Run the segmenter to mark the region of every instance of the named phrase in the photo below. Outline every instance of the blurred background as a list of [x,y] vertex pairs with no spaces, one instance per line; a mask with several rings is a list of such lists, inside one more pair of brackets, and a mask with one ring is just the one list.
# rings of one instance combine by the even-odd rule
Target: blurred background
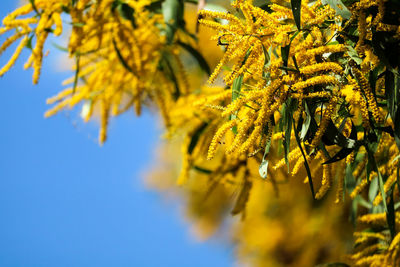
[[[1,117],[0,146],[0,266],[233,266],[232,249],[213,238],[205,242],[196,241],[188,230],[189,223],[183,221],[179,205],[176,200],[163,197],[147,189],[143,181],[144,172],[150,168],[161,131],[154,122],[154,115],[148,113],[138,119],[132,112],[111,121],[108,140],[102,148],[97,143],[98,126],[96,122],[82,123],[77,113],[63,112],[49,119],[44,119],[43,114],[48,108],[44,100],[60,91],[61,81],[73,74],[59,69],[70,63],[62,60],[61,53],[51,48],[51,54],[45,59],[40,84],[34,87],[31,82],[31,72],[22,70],[24,54],[14,68],[0,79],[0,93],[4,102],[0,106]],[[19,2],[15,0],[3,0],[1,4],[0,17],[16,8]],[[0,57],[1,66],[7,61],[13,51],[11,48]],[[52,40],[48,40],[47,47],[52,46]]]

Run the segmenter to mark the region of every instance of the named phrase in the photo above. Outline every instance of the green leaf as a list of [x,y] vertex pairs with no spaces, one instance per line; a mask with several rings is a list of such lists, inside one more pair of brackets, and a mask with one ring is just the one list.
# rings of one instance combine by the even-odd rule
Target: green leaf
[[35,4],[35,0],[29,0],[29,1],[31,4],[34,11],[39,15],[40,15],[40,14]]
[[371,202],[372,203],[376,196],[377,196],[379,188],[378,179],[373,179],[370,183],[369,187],[368,196],[369,202]]
[[[342,148],[342,149],[327,161],[322,164],[330,164],[341,160],[348,156],[348,155],[356,149],[356,147],[349,148],[345,147]],[[357,142],[357,131],[355,126],[352,122],[352,128],[349,138],[350,136],[349,140],[354,140],[354,142]],[[340,133],[342,130],[346,121],[346,117],[343,121],[341,126],[338,132]]]
[[[240,95],[240,93],[243,81],[243,74],[241,74],[233,81],[232,88],[232,97],[231,102],[233,103]],[[234,134],[237,134],[237,126],[235,126],[231,128]],[[236,118],[236,116],[237,115],[233,114],[230,116],[230,120],[232,120]]]
[[59,50],[65,52],[69,52],[68,48],[64,47],[53,42],[52,45]]
[[[329,123],[325,132],[322,139],[323,139],[324,144],[329,145],[327,146],[334,144],[341,146],[340,147],[353,149],[351,148],[355,148],[358,147],[362,144],[360,142],[354,139],[350,138],[346,138],[336,127],[332,120],[329,120]],[[352,127],[352,134],[353,132],[357,133],[355,127],[353,130],[354,124]]]
[[193,169],[199,172],[206,174],[210,174],[213,172],[210,170],[206,169],[199,166],[195,166],[197,165],[193,166]]
[[395,211],[394,206],[393,189],[390,195],[388,206],[388,210],[386,214],[389,229],[390,231],[392,241],[393,239],[396,235],[395,222]]
[[204,131],[208,125],[208,123],[203,123],[197,128],[192,136],[191,140],[188,147],[188,151],[187,151],[189,155],[191,155],[193,151],[196,146],[201,135]]
[[[281,55],[283,63],[283,69],[287,68],[288,64],[289,55],[290,49],[291,44],[293,40],[299,33],[299,31],[297,31],[291,36],[289,44],[285,46],[281,47]],[[297,69],[288,68],[290,69],[285,69],[287,70],[299,72],[300,71],[296,68]],[[296,64],[295,62],[296,66],[297,66],[297,61]],[[295,61],[295,58],[294,59]]]
[[346,53],[347,51],[347,53],[350,57],[352,59],[359,65],[361,64],[363,60],[360,58],[357,52],[353,47],[349,45],[350,46],[346,46],[347,50]]
[[330,159],[323,163],[324,164],[330,164],[341,160],[347,157],[354,149],[344,148],[343,148],[333,156]]
[[[313,199],[315,199],[315,194],[311,172],[306,156],[301,145],[301,141],[299,135],[300,129],[300,125],[302,125],[303,124],[299,122],[296,128],[295,126],[295,122],[293,118],[293,125],[295,132],[295,138],[299,148],[302,154],[304,161],[304,165],[306,169],[308,180],[309,184]],[[302,116],[301,119],[302,121]]]
[[378,176],[379,187],[381,195],[382,195],[382,200],[385,212],[387,213],[388,211],[386,200],[386,194],[384,190],[384,185],[382,176],[377,166],[374,155],[369,147],[369,145],[365,145],[366,148],[368,156],[368,161],[367,168],[369,164],[370,166],[370,168],[376,172]]
[[121,17],[130,21],[132,25],[133,28],[135,28],[137,27],[136,22],[134,16],[134,14],[135,10],[129,5],[125,3],[121,3],[117,8],[119,13],[120,13]]
[[306,119],[304,123],[302,124],[302,128],[300,134],[300,140],[304,140],[308,132],[311,122],[312,115],[309,109],[307,102],[304,102],[304,104],[306,115]]
[[207,62],[204,58],[201,53],[188,44],[178,41],[177,43],[195,58],[202,70],[206,72],[209,75],[211,75],[211,70]]
[[372,204],[365,200],[362,196],[358,195],[357,194],[356,198],[355,198],[358,204],[368,209],[370,209],[374,206]]
[[287,68],[288,64],[289,53],[290,49],[290,44],[287,45],[283,47],[281,47],[281,53],[283,64],[283,68]]
[[284,150],[284,156],[288,171],[289,174],[290,170],[289,163],[288,159],[288,156],[290,148],[290,142],[291,130],[292,124],[291,126],[292,121],[290,112],[288,111],[288,107],[287,103],[285,103],[282,108],[283,126],[284,130],[285,128],[285,133],[283,142]]
[[163,1],[154,1],[156,2],[151,2],[150,4],[145,6],[145,10],[146,9],[152,12],[153,13],[158,13],[156,14],[162,13],[162,5]]
[[350,18],[352,14],[342,2],[343,1],[337,0],[323,0],[322,2],[324,5],[329,4],[336,12],[336,14],[340,16],[344,19],[350,19]]
[[371,42],[374,52],[378,57],[381,62],[387,67],[387,69],[397,75],[399,75],[398,70],[400,63],[400,59],[398,55],[398,51],[400,50],[400,42],[398,39],[394,38],[392,32],[376,31],[375,32],[373,28],[372,42]]
[[261,178],[265,179],[267,178],[268,170],[268,165],[269,161],[264,159],[263,159],[259,167],[259,173],[261,177]]
[[206,3],[206,4],[203,9],[206,10],[217,12],[221,12],[225,13],[229,11],[228,10],[222,6],[220,5],[210,3]]
[[167,0],[162,3],[162,12],[166,26],[166,32],[167,40],[168,44],[171,44],[174,38],[174,35],[179,25],[182,23],[183,19],[183,14],[184,4],[182,0]]
[[117,44],[114,38],[112,41],[113,42],[114,48],[121,63],[124,67],[126,69],[130,72],[133,73],[133,70],[132,69],[127,63],[123,57],[121,53],[121,52],[117,46]]
[[356,185],[356,181],[353,175],[353,169],[351,165],[352,164],[347,164],[346,167],[345,171],[345,175],[344,186],[348,192],[352,192],[354,189]]
[[383,15],[382,22],[386,24],[395,25],[400,25],[400,2],[398,1],[385,1],[384,4],[384,9],[385,11]]
[[167,76],[173,83],[175,87],[175,91],[173,94],[174,100],[177,100],[180,96],[180,88],[177,77],[176,76],[173,68],[167,56],[167,55],[164,54],[162,58],[161,64],[163,65],[163,69],[166,71],[164,72]]
[[85,23],[81,22],[75,22],[70,24],[75,27],[80,27],[78,28],[85,26]]
[[232,215],[235,215],[241,213],[244,209],[248,200],[250,191],[252,186],[252,183],[246,179],[244,183],[237,199],[234,207],[232,211],[231,212]]
[[266,160],[266,156],[267,156],[270,150],[271,144],[271,138],[269,138],[266,144],[262,161],[259,167],[259,173],[262,178],[265,179],[267,178],[268,170],[268,160]]
[[76,91],[76,87],[77,89],[79,75],[80,67],[80,54],[77,54],[76,57],[76,62],[75,73],[73,87],[72,93],[73,95]]
[[26,43],[25,47],[31,50],[33,49],[32,42],[32,40],[34,36],[33,33],[30,37],[29,35],[28,41]]
[[291,0],[291,6],[294,19],[297,27],[300,32],[301,28],[301,0]]
[[241,74],[233,81],[232,88],[232,102],[233,102],[239,97],[243,81],[243,74]]

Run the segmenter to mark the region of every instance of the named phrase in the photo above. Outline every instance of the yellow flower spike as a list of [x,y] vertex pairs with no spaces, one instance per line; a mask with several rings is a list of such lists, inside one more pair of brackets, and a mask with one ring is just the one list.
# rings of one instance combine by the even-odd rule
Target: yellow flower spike
[[198,13],[199,17],[207,17],[217,19],[224,19],[230,21],[230,22],[238,25],[242,25],[241,21],[235,16],[229,13],[221,12],[206,10],[200,10]]
[[39,21],[35,30],[36,35],[38,35],[45,31],[45,29],[51,26],[50,14],[48,13],[43,13],[40,17]]
[[55,12],[54,14],[53,12],[52,18],[56,27],[53,33],[54,33],[55,36],[57,36],[61,35],[63,29],[62,24],[62,22],[61,18],[60,13]]
[[45,112],[44,117],[46,118],[50,117],[54,115],[64,108],[67,107],[70,101],[70,98],[67,98],[58,103],[57,105],[50,109]]
[[236,47],[240,44],[236,42],[231,45],[229,45],[229,46],[223,57],[220,61],[218,65],[215,67],[213,72],[210,76],[208,80],[208,83],[211,84],[214,82],[218,75],[221,71],[223,66],[228,62],[232,55],[232,54],[236,48]]
[[315,26],[312,28],[311,35],[312,35],[314,39],[314,43],[316,46],[320,46],[323,45],[323,36],[319,28]]
[[227,154],[230,154],[236,150],[244,141],[245,140],[247,131],[249,130],[252,125],[253,119],[254,121],[255,114],[249,111],[246,115],[245,113],[245,118],[237,124],[238,131],[231,145],[230,146],[226,151]]
[[211,28],[217,31],[226,31],[228,30],[228,26],[224,25],[221,25],[221,24],[214,21],[212,21],[204,19],[199,19],[199,21],[198,21],[200,25],[203,25],[209,28]]
[[33,56],[33,66],[34,70],[33,79],[33,84],[37,84],[40,76],[42,64],[43,56],[43,47],[48,35],[48,32],[42,32],[39,36],[38,34],[36,45],[32,52]]
[[222,117],[225,117],[231,114],[233,114],[239,110],[249,99],[247,99],[244,97],[239,97],[233,102],[227,106],[221,114]]
[[170,119],[168,111],[167,102],[168,102],[166,98],[165,100],[165,95],[161,95],[163,94],[160,92],[159,92],[155,94],[155,99],[158,106],[160,110],[161,115],[164,120],[164,122],[167,126],[170,125]]
[[99,142],[101,145],[106,141],[107,137],[107,129],[109,118],[109,108],[110,108],[109,104],[107,100],[103,98],[101,101],[101,124],[99,136]]
[[[332,184],[332,175],[331,164],[325,164],[322,166],[323,170],[322,182],[321,186],[315,196],[316,199],[321,199],[327,192],[331,186]],[[325,161],[329,159],[324,155],[322,155],[322,157],[324,160]]]
[[57,94],[57,95],[47,99],[46,102],[48,104],[53,104],[58,101],[59,101],[68,96],[72,94],[73,92],[73,88],[68,88]]
[[259,142],[257,142],[261,136],[262,128],[261,126],[256,126],[250,135],[245,142],[241,145],[239,150],[239,154],[245,154],[252,146],[256,146]]
[[372,266],[372,264],[378,262],[379,265],[376,266],[382,266],[383,262],[385,258],[385,256],[380,254],[376,254],[374,255],[365,257],[355,262],[356,266]]
[[377,123],[383,123],[384,119],[379,109],[378,108],[377,103],[375,99],[368,81],[364,76],[358,69],[354,68],[352,70],[354,73],[357,79],[360,83],[361,87],[365,94],[369,108],[371,109],[373,116]]
[[175,57],[175,62],[177,66],[178,70],[178,75],[181,81],[182,87],[181,85],[182,90],[182,94],[188,94],[190,90],[190,87],[187,73],[186,72],[185,68],[181,60],[177,54],[173,53],[174,59]]
[[[293,161],[293,160],[297,160],[302,156],[300,148],[296,147],[298,148],[291,150],[288,155],[288,159],[289,163]],[[274,171],[275,170],[282,167],[286,165],[286,162],[284,158],[283,158],[273,166]]]
[[335,44],[337,45],[331,45],[323,46],[311,49],[308,50],[304,52],[304,51],[296,53],[296,58],[298,57],[300,58],[309,59],[314,57],[318,55],[322,55],[326,53],[332,53],[345,52],[347,49],[345,45],[339,44]]
[[24,19],[18,19],[5,22],[3,22],[3,23],[8,30],[14,29],[20,27],[26,31],[29,32],[31,31],[29,24],[35,24],[39,21],[35,18],[26,18]]
[[246,32],[250,33],[254,31],[254,23],[253,18],[251,14],[249,5],[247,1],[241,5],[241,9],[245,18],[246,22]]
[[386,239],[386,238],[382,233],[366,232],[356,232],[354,233],[355,241],[354,243],[357,245],[362,244],[366,242],[370,242],[370,241],[375,239],[383,241],[387,240]]
[[211,96],[207,96],[204,98],[197,100],[192,104],[195,106],[202,106],[206,104],[211,104],[227,100],[231,98],[231,91],[227,90],[224,91],[218,94]]
[[[343,201],[344,183],[345,176],[344,174],[340,174],[338,177],[338,182],[336,194],[335,203],[341,203],[339,202]],[[342,163],[343,168],[341,169],[345,169],[345,167],[346,161],[344,164]]]
[[393,239],[390,245],[389,250],[390,251],[394,251],[395,249],[398,250],[398,245],[400,242],[400,233],[397,233],[395,237]]
[[23,48],[25,47],[28,40],[28,38],[26,35],[21,41],[14,53],[10,59],[0,70],[0,77],[4,75],[15,63],[16,61],[19,57],[21,53]]
[[111,114],[114,116],[116,116],[120,114],[119,111],[119,107],[121,103],[122,99],[122,92],[116,92],[112,98],[112,105]]
[[366,16],[365,12],[360,10],[358,14],[358,25],[357,29],[359,33],[359,38],[357,43],[355,49],[360,55],[364,55],[364,51],[363,47],[364,45],[364,41],[366,37],[367,26],[366,23]]
[[350,195],[351,198],[353,199],[362,192],[365,188],[370,182],[371,181],[377,177],[378,176],[374,176],[368,180],[367,178],[363,178],[359,184],[355,187]]
[[387,247],[381,244],[373,244],[375,245],[368,246],[357,253],[352,255],[351,258],[354,260],[358,260],[375,252],[378,250],[387,249]]
[[324,63],[319,63],[301,68],[300,69],[300,73],[307,75],[311,75],[316,73],[319,72],[333,72],[338,74],[342,74],[343,73],[343,69],[338,63],[332,62],[322,62]]
[[361,223],[378,226],[385,226],[386,224],[386,214],[384,213],[376,213],[374,214],[368,214],[358,217],[357,221],[360,223]]
[[[304,163],[304,157],[300,157],[297,161],[292,170],[291,175],[293,176],[297,175],[300,170],[301,167]],[[308,183],[308,177],[306,178],[307,180]]]
[[278,140],[282,140],[284,137],[284,132],[280,132],[273,134],[272,139],[274,141]]
[[333,95],[329,92],[325,92],[321,91],[322,92],[317,92],[306,94],[293,93],[292,96],[294,98],[300,98],[298,99],[305,98],[328,98],[332,96]]
[[182,160],[182,164],[181,171],[177,180],[177,185],[180,186],[184,185],[187,181],[189,178],[189,172],[191,168],[191,161],[192,163],[191,155],[188,154],[188,147],[191,141],[191,136],[187,136],[182,144],[181,149],[183,155]]
[[216,150],[219,143],[227,131],[238,123],[237,122],[236,120],[231,120],[229,121],[224,123],[218,130],[214,136],[209,147],[207,158],[209,160],[211,160],[214,156],[216,154]]
[[12,36],[7,38],[3,44],[1,45],[0,50],[0,55],[10,46],[17,40],[23,36],[23,34],[21,33],[17,33]]
[[337,79],[335,77],[328,75],[323,75],[319,76],[316,76],[308,79],[304,81],[302,81],[295,83],[292,87],[292,89],[296,91],[300,91],[308,87],[317,85],[322,84],[337,84],[339,83]]
[[33,11],[33,8],[31,4],[30,3],[25,5],[24,5],[18,8],[9,14],[3,19],[3,23],[9,21],[14,20],[16,17],[26,15]]

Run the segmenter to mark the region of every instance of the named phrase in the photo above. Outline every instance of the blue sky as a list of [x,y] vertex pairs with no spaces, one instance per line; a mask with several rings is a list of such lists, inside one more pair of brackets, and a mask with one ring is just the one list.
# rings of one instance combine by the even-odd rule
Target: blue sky
[[[150,163],[159,133],[151,115],[146,114],[140,119],[129,113],[112,122],[109,134],[109,140],[102,148],[96,143],[97,127],[94,123],[86,125],[78,121],[78,116],[72,112],[70,117],[64,113],[45,120],[43,114],[48,107],[45,103],[46,98],[53,95],[61,88],[60,82],[70,74],[53,71],[56,66],[54,53],[45,62],[40,84],[36,86],[31,85],[31,71],[22,71],[23,57],[14,69],[0,79],[0,92],[1,96],[0,117],[0,266],[232,266],[231,249],[215,241],[200,243],[193,240],[175,205],[164,203],[163,198],[156,193],[147,191],[140,175]],[[3,0],[1,4],[0,14],[1,18],[16,6],[17,1]],[[0,56],[0,65],[4,64],[10,56],[10,51]],[[4,42],[4,37],[0,37],[0,42]]]

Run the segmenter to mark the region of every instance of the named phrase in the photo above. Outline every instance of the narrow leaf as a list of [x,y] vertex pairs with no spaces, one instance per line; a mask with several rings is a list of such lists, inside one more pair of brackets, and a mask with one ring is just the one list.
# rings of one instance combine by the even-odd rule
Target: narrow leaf
[[329,4],[336,12],[336,14],[340,16],[344,19],[348,19],[350,18],[352,14],[342,2],[343,1],[337,0],[323,0],[322,3],[325,4]]
[[315,194],[311,172],[306,156],[303,149],[301,145],[301,141],[299,136],[300,126],[299,128],[300,122],[299,124],[296,128],[295,126],[295,122],[293,118],[293,123],[295,131],[295,138],[302,154],[304,161],[304,165],[306,169],[308,180],[309,184],[313,199],[315,199]]
[[204,131],[208,125],[208,123],[204,123],[197,128],[197,129],[192,136],[190,143],[188,147],[188,151],[187,151],[189,155],[191,155],[193,151],[196,146],[201,135]]
[[121,52],[117,46],[115,39],[112,40],[112,41],[116,52],[119,59],[121,63],[128,71],[133,73],[133,70],[132,69],[127,63],[123,57],[121,53]]
[[251,187],[252,187],[252,183],[246,179],[243,185],[241,190],[234,207],[232,211],[231,212],[232,215],[235,215],[241,213],[244,209],[248,200]]
[[[232,88],[232,95],[231,102],[233,102],[239,97],[243,81],[243,75],[244,74],[240,75],[233,81]],[[237,134],[237,126],[235,126],[231,128],[234,134]],[[232,120],[236,118],[236,116],[237,115],[233,114],[230,116],[230,120]]]
[[204,71],[209,75],[211,74],[211,70],[207,62],[200,52],[195,49],[191,46],[189,44],[178,41],[177,43],[183,48],[190,54],[194,57],[203,71]]
[[210,170],[206,169],[199,166],[195,166],[197,165],[193,166],[193,169],[199,172],[206,174],[210,174],[213,172]]
[[301,0],[291,0],[291,4],[293,16],[297,27],[300,32],[301,28]]
[[134,15],[134,9],[129,5],[125,3],[121,3],[118,7],[118,10],[121,16],[122,17],[130,21],[133,28],[135,28],[137,27]]
[[[376,163],[375,158],[372,152],[368,146],[367,144],[366,148],[368,156],[368,164],[371,164],[371,168],[377,173],[378,177],[379,186],[380,192],[381,193],[385,212],[387,213],[388,211],[386,200],[386,194],[384,190],[384,185],[382,176],[378,168]],[[367,166],[368,168],[368,165]]]
[[31,2],[32,7],[37,14],[40,15],[40,14],[35,4],[35,0],[29,0],[30,4]]
[[390,195],[388,206],[388,210],[386,214],[389,229],[390,231],[392,241],[396,234],[395,223],[395,215],[394,204],[393,193],[393,189]]

